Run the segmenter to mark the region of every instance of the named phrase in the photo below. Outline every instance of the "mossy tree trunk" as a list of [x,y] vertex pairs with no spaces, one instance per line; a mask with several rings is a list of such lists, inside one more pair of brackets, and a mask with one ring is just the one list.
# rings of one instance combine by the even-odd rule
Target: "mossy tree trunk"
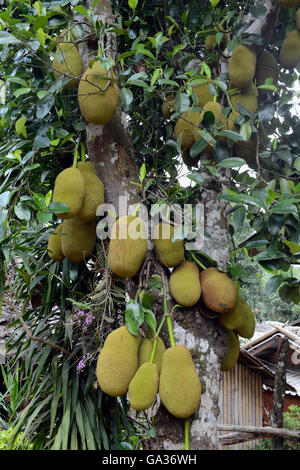
[[[220,409],[220,363],[226,349],[226,334],[218,323],[203,317],[197,309],[177,309],[173,321],[175,343],[186,345],[190,350],[199,374],[202,386],[202,394],[200,410],[191,418],[190,437],[190,449],[219,449],[217,426]],[[97,126],[87,123],[87,152],[105,186],[106,203],[112,203],[118,209],[118,196],[128,196],[128,205],[138,203],[139,197],[136,188],[130,181],[138,181],[138,176],[134,156],[134,152],[125,115],[119,110],[113,121],[105,126]],[[203,190],[201,202],[204,206],[205,216],[205,228],[212,234],[212,238],[205,240],[204,251],[217,262],[220,269],[226,269],[229,258],[228,221],[227,210],[229,205],[218,197],[223,190],[225,186],[229,184],[227,171],[216,185],[215,179],[207,180]],[[156,415],[155,422],[157,433],[156,437],[147,441],[147,447],[154,449],[184,449],[184,421],[173,418],[161,404]],[[110,0],[100,0],[94,13],[99,15],[104,24],[109,25],[113,19],[111,4]],[[97,44],[84,45],[82,52],[84,58],[84,67],[96,55]],[[106,46],[110,45],[110,57],[115,58],[117,54],[117,45],[114,36],[110,35],[107,39]],[[162,304],[159,300],[154,310],[162,313]],[[86,2],[89,7],[92,3],[90,0]],[[224,62],[221,69],[224,73]],[[169,299],[169,307],[173,301]],[[259,34],[257,28],[255,34]],[[266,0],[266,4],[271,3]]]

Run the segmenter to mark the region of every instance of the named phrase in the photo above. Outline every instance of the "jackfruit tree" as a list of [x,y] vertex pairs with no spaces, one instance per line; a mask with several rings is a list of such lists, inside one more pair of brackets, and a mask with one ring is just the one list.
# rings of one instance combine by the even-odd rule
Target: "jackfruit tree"
[[[300,156],[299,85],[300,57],[299,1],[243,0],[93,0],[19,1],[0,2],[0,172],[0,290],[3,308],[11,308],[15,316],[6,346],[8,367],[27,378],[7,424],[13,428],[11,446],[17,440],[36,449],[142,449],[219,449],[218,422],[221,404],[221,376],[236,365],[242,343],[253,336],[255,324],[261,318],[253,311],[253,298],[242,295],[241,284],[248,274],[240,254],[272,275],[265,296],[276,291],[290,306],[300,304],[300,280],[297,271],[300,261]],[[190,225],[181,227],[176,216],[184,206]],[[248,236],[237,242],[237,235],[248,226]],[[154,421],[144,412],[153,406]]]

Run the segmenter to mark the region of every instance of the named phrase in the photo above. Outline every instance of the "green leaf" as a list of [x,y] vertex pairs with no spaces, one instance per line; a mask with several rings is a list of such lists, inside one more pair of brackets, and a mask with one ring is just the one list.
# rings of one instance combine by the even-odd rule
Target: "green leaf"
[[186,177],[193,181],[197,184],[201,185],[205,183],[205,179],[204,178],[201,174],[197,173],[191,173],[185,176],[188,176]]
[[14,211],[17,217],[21,220],[29,221],[31,217],[31,212],[29,208],[23,205],[22,205],[19,204],[14,207]]
[[26,94],[30,93],[31,89],[27,87],[23,87],[18,89],[14,92],[14,96],[17,98],[25,94]]
[[137,335],[138,333],[138,329],[142,324],[144,321],[144,311],[142,307],[139,303],[132,300],[127,303],[125,313],[125,319],[126,325],[128,329],[132,334]]
[[0,207],[1,207],[5,208],[8,204],[12,193],[11,191],[7,191],[1,194],[0,195]]
[[144,162],[140,168],[139,177],[141,184],[145,178],[146,174],[146,165]]
[[227,168],[238,168],[242,166],[247,164],[247,163],[244,159],[240,158],[229,158],[223,160],[219,163],[217,165],[218,167]]
[[190,105],[189,98],[187,94],[185,93],[178,93],[176,94],[175,105],[176,111],[181,114],[182,114],[187,111]]
[[0,45],[17,44],[21,44],[21,41],[11,34],[5,31],[0,31]]
[[298,215],[298,210],[296,205],[283,201],[282,201],[278,203],[270,210],[270,213],[275,214],[285,214],[294,213]]
[[136,9],[138,2],[138,0],[128,0],[128,4],[131,9],[134,10]]
[[157,325],[156,319],[154,314],[151,310],[147,309],[148,310],[144,310],[145,316],[145,321],[147,324],[151,329],[154,333],[156,331]]
[[15,128],[17,135],[19,135],[23,134],[25,138],[27,136],[25,135],[24,134],[24,128],[26,131],[25,125],[27,118],[28,117],[20,117],[15,124]]
[[126,108],[131,104],[133,100],[133,96],[132,91],[128,88],[124,88],[124,87],[120,89],[120,96],[123,104]]
[[292,254],[294,255],[298,253],[300,253],[300,245],[294,242],[290,241],[283,241],[284,244],[288,246]]

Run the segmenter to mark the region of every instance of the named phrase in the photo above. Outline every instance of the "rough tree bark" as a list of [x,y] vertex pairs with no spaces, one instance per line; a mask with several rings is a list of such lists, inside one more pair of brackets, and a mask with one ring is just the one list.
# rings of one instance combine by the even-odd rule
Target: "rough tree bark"
[[[177,309],[173,319],[175,344],[185,344],[190,350],[199,374],[202,385],[202,394],[200,410],[191,418],[190,439],[190,449],[219,449],[217,426],[219,411],[220,363],[226,349],[226,336],[219,323],[205,318],[195,309]],[[129,204],[135,204],[139,198],[134,185],[130,185],[130,181],[137,181],[137,171],[134,159],[134,153],[125,115],[120,110],[111,123],[105,126],[96,126],[87,123],[87,152],[105,186],[106,203],[112,203],[118,209],[118,197],[128,195]],[[225,269],[229,258],[227,203],[217,197],[228,183],[228,176],[225,171],[223,177],[217,182],[213,179],[207,181],[200,202],[204,204],[205,210],[205,228],[211,233],[212,238],[206,238],[203,250],[211,257],[216,260],[220,269]],[[146,444],[153,449],[184,449],[184,423],[170,415],[161,404],[155,418],[155,424],[157,431],[157,436]],[[100,0],[96,7],[95,14],[99,15],[105,25],[109,25],[113,19],[111,4],[110,0]],[[81,53],[84,59],[84,66],[96,55],[97,45],[92,43],[82,46]],[[109,55],[114,59],[117,54],[116,38],[112,35],[108,35],[106,45],[110,47]],[[158,301],[154,308],[158,312],[162,312],[162,304]],[[87,6],[91,6],[92,0],[86,0]],[[169,303],[170,309],[173,303],[169,297]],[[265,0],[267,6],[270,0]]]
[[[271,421],[271,425],[276,428],[282,428],[283,422],[283,412],[285,400],[286,384],[286,369],[288,357],[289,346],[289,342],[287,338],[283,338],[279,346],[277,358],[275,381],[275,386],[272,399]],[[278,450],[282,449],[283,445],[283,437],[280,436],[278,437],[275,436],[272,440],[272,450]]]

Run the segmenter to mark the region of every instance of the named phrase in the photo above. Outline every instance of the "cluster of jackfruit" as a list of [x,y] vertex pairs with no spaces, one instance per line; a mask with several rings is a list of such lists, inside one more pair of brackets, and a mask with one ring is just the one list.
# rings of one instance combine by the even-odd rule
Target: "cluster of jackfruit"
[[53,202],[60,202],[69,206],[69,212],[55,214],[63,220],[63,221],[49,238],[47,250],[50,257],[56,261],[60,261],[66,258],[74,263],[78,263],[85,260],[90,256],[94,249],[96,241],[96,215],[97,207],[104,203],[104,185],[97,175],[94,167],[91,162],[78,162],[77,168],[73,167],[63,170],[56,178],[53,193]]
[[64,88],[73,88],[78,86],[78,102],[82,114],[87,121],[96,125],[104,125],[111,121],[117,111],[119,100],[119,90],[116,81],[115,73],[112,70],[108,71],[102,66],[100,61],[96,60],[83,72],[83,63],[77,47],[74,42],[75,38],[74,32],[73,33],[71,28],[63,30],[57,39],[56,51],[53,62],[53,66],[55,78],[64,77],[69,77],[71,78]]
[[225,32],[225,31],[222,25],[219,25],[214,27],[214,31],[217,33],[215,34],[210,34],[206,37],[205,42],[205,47],[208,52],[212,52],[217,46],[218,48],[218,43],[216,38],[216,34],[218,33],[223,33],[223,36],[219,45],[220,49],[225,49],[228,43],[229,39],[229,34]]
[[[281,45],[279,57],[280,63],[283,67],[289,70],[296,68],[300,65],[300,9],[298,9],[296,13],[296,28],[289,32]],[[299,0],[296,4],[296,0],[289,0],[285,3],[288,3],[287,7],[300,5]],[[289,4],[294,3],[291,5]]]
[[131,407],[137,411],[142,411],[151,407],[159,393],[161,401],[170,413],[179,418],[186,419],[194,413],[199,406],[201,398],[201,384],[189,350],[184,345],[178,345],[167,349],[161,337],[156,338],[157,344],[153,362],[150,362],[153,348],[153,339],[142,338],[140,334],[133,336],[125,326],[121,326],[108,335],[98,357],[96,370],[97,380],[101,388],[106,394],[115,397],[127,394]]

